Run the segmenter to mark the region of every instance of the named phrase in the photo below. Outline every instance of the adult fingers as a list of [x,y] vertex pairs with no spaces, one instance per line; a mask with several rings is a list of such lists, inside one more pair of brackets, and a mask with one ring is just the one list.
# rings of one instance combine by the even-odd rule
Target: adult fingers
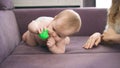
[[89,48],[92,48],[95,44],[95,40],[97,39],[93,38],[92,37],[91,42],[89,46]]
[[101,41],[101,37],[100,37],[96,40],[95,44],[97,47],[98,45]]
[[88,47],[89,47],[91,42],[90,38],[89,38],[83,47],[83,48],[88,49]]

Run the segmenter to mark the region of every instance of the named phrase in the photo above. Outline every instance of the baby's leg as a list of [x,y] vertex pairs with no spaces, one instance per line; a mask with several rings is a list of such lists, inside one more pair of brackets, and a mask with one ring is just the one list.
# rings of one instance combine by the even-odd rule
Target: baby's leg
[[22,37],[23,41],[25,41],[28,45],[33,46],[37,45],[37,44],[34,38],[34,35],[30,35],[32,34],[28,31],[24,33]]

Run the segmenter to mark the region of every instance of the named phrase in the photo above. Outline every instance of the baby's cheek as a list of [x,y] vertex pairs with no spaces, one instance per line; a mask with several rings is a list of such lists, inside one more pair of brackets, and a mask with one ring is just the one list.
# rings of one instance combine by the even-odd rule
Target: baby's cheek
[[58,35],[54,32],[53,35],[55,37]]
[[53,32],[49,34],[53,37],[56,37],[58,35],[54,32]]
[[53,30],[49,29],[48,28],[48,32],[50,36],[53,36],[55,33]]

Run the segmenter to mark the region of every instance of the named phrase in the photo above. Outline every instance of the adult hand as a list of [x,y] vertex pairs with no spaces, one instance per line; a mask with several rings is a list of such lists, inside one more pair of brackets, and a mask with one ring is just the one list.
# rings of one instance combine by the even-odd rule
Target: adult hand
[[84,44],[83,48],[88,49],[92,48],[94,46],[98,46],[98,45],[101,41],[101,34],[97,32],[95,33],[89,37],[89,38],[85,44]]

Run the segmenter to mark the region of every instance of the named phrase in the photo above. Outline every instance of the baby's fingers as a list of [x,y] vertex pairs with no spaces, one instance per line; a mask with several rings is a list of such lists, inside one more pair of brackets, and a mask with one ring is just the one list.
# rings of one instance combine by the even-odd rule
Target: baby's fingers
[[40,33],[42,33],[43,30],[47,29],[47,27],[43,27],[45,28],[41,27],[38,31]]
[[44,26],[42,30],[46,30],[47,28],[47,26],[45,26],[45,28]]
[[47,45],[48,47],[52,47],[52,45],[50,41],[47,41]]
[[40,34],[42,32],[43,28],[37,28],[38,34]]
[[38,28],[38,34],[42,33],[41,32],[40,28],[39,30]]

